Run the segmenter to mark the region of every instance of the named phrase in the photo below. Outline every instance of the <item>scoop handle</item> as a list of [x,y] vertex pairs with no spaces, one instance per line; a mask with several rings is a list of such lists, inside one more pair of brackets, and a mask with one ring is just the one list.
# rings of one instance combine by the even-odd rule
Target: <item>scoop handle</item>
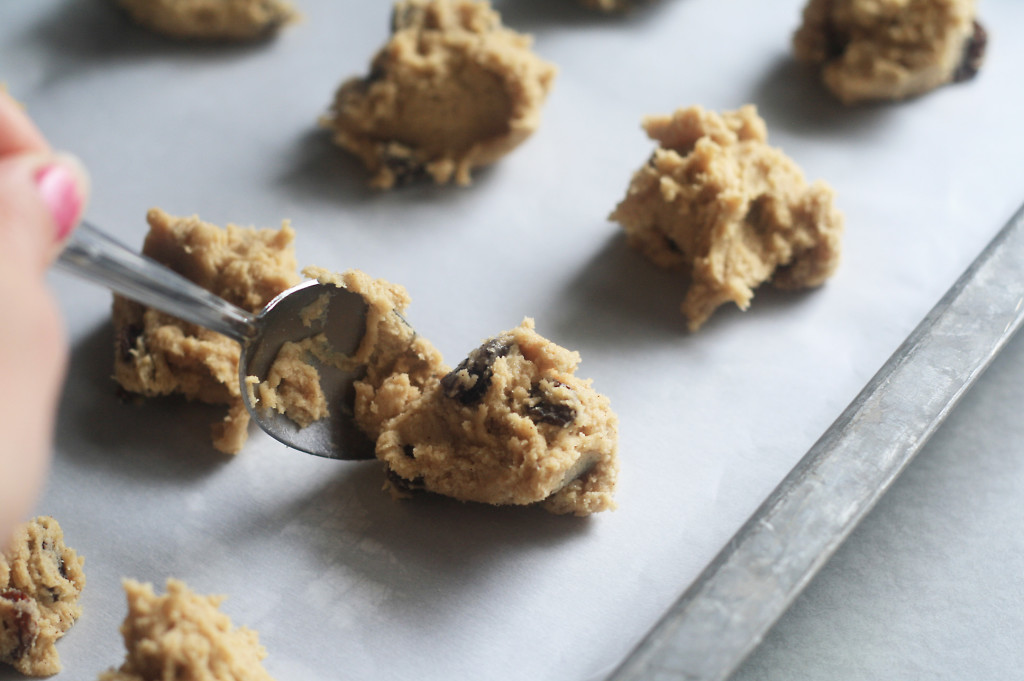
[[71,235],[56,263],[60,269],[109,288],[117,294],[184,320],[226,335],[242,344],[257,335],[256,317],[206,290],[152,259],[133,251],[88,222],[82,222]]

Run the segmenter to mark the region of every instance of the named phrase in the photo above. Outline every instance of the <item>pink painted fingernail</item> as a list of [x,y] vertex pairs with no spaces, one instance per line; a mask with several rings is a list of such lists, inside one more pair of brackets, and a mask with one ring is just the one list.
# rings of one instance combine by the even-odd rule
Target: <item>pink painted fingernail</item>
[[59,242],[64,240],[76,224],[84,208],[85,198],[83,187],[80,186],[80,176],[64,163],[54,162],[43,167],[36,172],[35,179],[37,190],[49,209],[57,228],[55,239]]

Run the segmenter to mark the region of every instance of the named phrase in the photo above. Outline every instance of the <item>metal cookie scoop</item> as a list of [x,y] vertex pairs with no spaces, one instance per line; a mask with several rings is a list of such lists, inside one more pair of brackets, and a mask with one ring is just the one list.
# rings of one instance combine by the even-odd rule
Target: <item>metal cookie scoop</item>
[[[253,404],[246,377],[265,380],[282,344],[324,333],[334,352],[353,355],[365,332],[367,306],[362,296],[334,285],[309,280],[280,294],[255,315],[229,303],[151,259],[134,252],[90,224],[83,222],[73,233],[57,262],[62,269],[107,287],[125,297],[225,335],[239,342],[242,348],[239,366],[240,393],[253,419],[267,433],[290,447],[318,456],[346,460],[374,458],[374,446],[355,424],[351,408],[354,393],[353,382],[361,377],[362,370],[347,371],[309,358],[319,373],[321,387],[328,405],[329,415],[302,428],[282,413]],[[313,316],[308,312],[315,307],[324,312]]]

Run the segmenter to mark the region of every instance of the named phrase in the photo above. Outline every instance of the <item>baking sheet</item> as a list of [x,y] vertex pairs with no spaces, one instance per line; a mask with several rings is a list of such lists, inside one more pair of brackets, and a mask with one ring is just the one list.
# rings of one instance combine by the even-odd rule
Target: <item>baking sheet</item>
[[[1024,139],[1016,131],[1024,100],[1017,82],[1024,46],[1003,35],[1024,19],[1024,8],[1011,0],[982,2],[982,16],[994,37],[980,78],[901,105],[842,109],[788,58],[788,39],[799,20],[800,1],[661,0],[622,18],[592,14],[565,0],[497,1],[507,25],[535,34],[537,52],[561,68],[537,135],[466,188],[418,186],[384,194],[368,191],[359,165],[334,148],[314,123],[343,77],[362,73],[387,32],[390,2],[302,1],[306,21],[265,44],[235,47],[176,45],[131,26],[103,0],[37,0],[0,6],[0,75],[57,146],[79,153],[94,175],[91,219],[130,244],[142,244],[145,210],[154,205],[211,221],[272,226],[289,217],[297,231],[298,261],[338,269],[357,267],[405,285],[414,297],[408,319],[454,363],[484,338],[533,316],[541,334],[582,354],[581,372],[609,397],[621,420],[620,510],[588,519],[558,518],[533,509],[493,509],[432,498],[397,504],[381,493],[376,464],[325,461],[290,451],[258,432],[237,458],[220,457],[208,444],[207,427],[219,410],[171,401],[125,406],[113,395],[108,293],[58,274],[52,280],[67,316],[73,349],[50,482],[37,510],[59,518],[69,542],[86,556],[85,616],[58,646],[69,676],[85,679],[121,661],[122,576],[154,582],[178,576],[200,592],[229,594],[224,610],[238,623],[257,629],[270,654],[265,665],[275,678],[600,679],[617,664],[837,415],[1023,199]],[[690,336],[678,311],[683,283],[626,248],[616,226],[604,220],[651,149],[638,125],[641,116],[692,104],[721,109],[757,103],[771,136],[809,175],[832,183],[847,221],[843,266],[825,288],[800,294],[759,290],[748,313],[722,308],[700,332]]]

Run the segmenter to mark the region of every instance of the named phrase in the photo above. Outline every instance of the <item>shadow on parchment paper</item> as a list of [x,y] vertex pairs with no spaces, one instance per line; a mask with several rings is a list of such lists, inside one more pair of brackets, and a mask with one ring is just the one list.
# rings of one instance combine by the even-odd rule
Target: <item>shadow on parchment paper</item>
[[[624,346],[643,348],[644,344],[689,336],[686,320],[680,309],[689,284],[688,276],[683,270],[666,270],[655,265],[627,244],[625,234],[617,233],[610,237],[603,247],[575,277],[566,293],[568,313],[556,321],[565,335],[609,339]],[[743,316],[776,314],[809,298],[815,289],[780,290],[766,283],[758,287],[748,310],[744,312],[731,302],[721,305],[701,327],[698,333],[706,333],[715,328],[742,322]]]
[[[458,585],[453,597],[461,596],[477,582],[490,582],[494,571],[505,567],[509,551],[519,556],[557,546],[586,534],[595,519],[553,515],[537,507],[495,507],[484,504],[466,503],[426,493],[403,500],[393,500],[382,488],[384,474],[379,461],[360,462],[337,462],[338,473],[326,479],[318,490],[270,507],[264,503],[253,513],[209,528],[222,533],[223,543],[259,544],[271,535],[281,550],[301,557],[302,565],[326,584],[339,584],[349,581],[380,585],[381,600],[374,606],[399,612],[405,622],[423,613],[435,627],[449,600],[446,590]],[[282,451],[281,457],[295,456],[295,452]]]
[[70,465],[98,468],[116,478],[139,479],[165,478],[188,479],[201,477],[233,458],[215,450],[211,444],[210,425],[224,417],[226,407],[190,403],[178,398],[160,398],[138,404],[124,401],[119,397],[118,385],[113,379],[113,327],[109,322],[100,325],[73,346],[57,418],[56,439],[56,456],[66,460]]
[[581,334],[589,337],[611,339],[617,344],[627,340],[642,347],[646,342],[686,335],[686,323],[678,308],[685,293],[686,279],[679,271],[670,271],[657,267],[628,245],[624,234],[616,226],[610,226],[613,231],[602,247],[574,277],[565,293],[567,313],[555,320],[560,332],[568,337]]
[[66,0],[41,20],[22,39],[26,41],[42,43],[52,64],[47,65],[47,78],[52,81],[72,79],[88,71],[109,67],[110,63],[135,61],[147,57],[162,58],[173,56],[195,60],[234,59],[258,50],[273,37],[252,42],[211,42],[174,40],[154,33],[137,25],[110,0]]
[[879,128],[879,119],[892,110],[885,103],[869,103],[853,106],[843,105],[824,87],[818,68],[796,62],[790,55],[780,55],[766,70],[748,99],[757,105],[759,113],[767,123],[770,142],[772,129],[784,129],[795,134],[832,137],[845,134],[864,134]]
[[[386,203],[390,206],[419,205],[434,203],[455,205],[462,197],[470,198],[474,188],[484,186],[496,175],[494,165],[472,170],[472,186],[462,187],[454,184],[438,185],[426,176],[388,190],[374,189],[369,184],[370,176],[365,167],[355,156],[333,143],[329,129],[310,128],[295,140],[293,153],[284,163],[285,170],[278,178],[279,184],[300,200],[342,206],[354,206]],[[403,226],[403,222],[396,220],[394,226]]]
[[280,185],[303,201],[316,201],[344,206],[371,202],[379,193],[368,186],[368,176],[366,170],[356,157],[346,152],[332,142],[330,130],[311,127],[294,142],[292,155],[282,163],[285,169],[278,179]]
[[492,5],[500,12],[503,24],[515,30],[531,33],[542,33],[549,28],[564,28],[574,26],[584,29],[596,25],[615,25],[640,24],[657,20],[659,11],[670,2],[680,2],[686,0],[636,0],[628,10],[614,12],[605,12],[585,7],[580,0],[492,0]]

